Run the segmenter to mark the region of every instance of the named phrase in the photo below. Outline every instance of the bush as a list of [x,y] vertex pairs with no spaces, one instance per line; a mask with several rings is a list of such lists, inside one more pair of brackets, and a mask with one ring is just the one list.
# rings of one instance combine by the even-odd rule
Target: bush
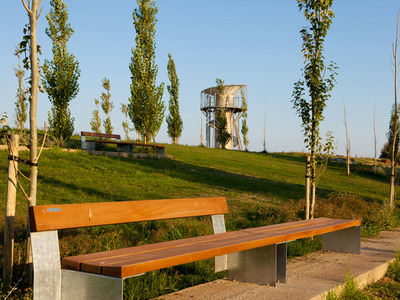
[[326,199],[321,199],[316,203],[315,216],[318,217],[327,217],[341,219],[362,219],[362,224],[363,236],[366,236],[378,233],[379,231],[386,230],[399,226],[399,210],[391,210],[387,205],[377,203],[379,202],[366,201],[362,198],[356,195],[351,195],[343,193],[332,193]]
[[389,277],[396,281],[400,281],[400,252],[396,252],[395,260],[389,265],[386,275],[386,277]]

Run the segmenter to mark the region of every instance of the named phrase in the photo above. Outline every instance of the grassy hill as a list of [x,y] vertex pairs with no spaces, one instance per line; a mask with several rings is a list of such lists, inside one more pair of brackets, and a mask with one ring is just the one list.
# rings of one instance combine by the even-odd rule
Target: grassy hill
[[[304,187],[305,159],[304,154],[272,153],[250,153],[199,147],[166,145],[166,153],[173,155],[174,159],[133,159],[90,155],[82,151],[70,152],[54,149],[44,151],[39,162],[37,204],[118,201],[152,199],[221,196],[227,197],[230,212],[226,219],[228,230],[251,227],[302,218]],[[393,217],[382,204],[387,200],[389,191],[388,177],[384,175],[384,169],[380,168],[381,176],[372,172],[372,165],[352,165],[352,173],[348,177],[343,163],[331,163],[317,186],[317,216],[349,218],[363,217],[364,235],[395,225]],[[197,235],[211,233],[211,226],[209,218],[192,218],[194,219],[150,222],[145,223],[63,231],[60,235],[61,255],[71,255]],[[126,299],[148,298],[213,279],[223,275],[214,275],[211,260],[150,273],[144,276],[126,281]],[[23,261],[27,201],[19,190],[17,202],[17,221],[16,260]],[[2,199],[6,198],[8,151],[0,151],[0,191]],[[289,255],[296,255],[319,248],[319,239],[290,244]],[[21,165],[21,172],[28,174],[28,167]],[[20,157],[29,158],[29,152],[21,152]],[[20,176],[24,186],[28,191],[28,182]],[[1,201],[1,212],[4,216],[5,202]],[[3,217],[0,226],[5,226]]]

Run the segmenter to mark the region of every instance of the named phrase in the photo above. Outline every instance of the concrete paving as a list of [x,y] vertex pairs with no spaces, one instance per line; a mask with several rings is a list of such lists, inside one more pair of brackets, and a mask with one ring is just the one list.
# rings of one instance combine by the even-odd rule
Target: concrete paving
[[382,232],[375,238],[362,239],[362,248],[361,255],[352,254],[316,252],[289,260],[287,266],[287,284],[280,283],[275,287],[231,281],[224,279],[219,280],[196,286],[160,297],[159,299],[177,300],[186,299],[283,299],[310,299],[315,300],[324,298],[330,289],[340,289],[348,274],[355,278],[360,286],[380,279],[385,274],[388,264],[395,258],[395,252],[400,250],[400,229]]

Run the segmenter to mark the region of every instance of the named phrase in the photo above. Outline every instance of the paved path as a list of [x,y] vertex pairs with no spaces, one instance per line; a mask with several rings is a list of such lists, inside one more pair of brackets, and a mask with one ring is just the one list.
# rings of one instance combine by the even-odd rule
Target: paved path
[[376,237],[362,240],[362,255],[335,253],[329,253],[315,252],[302,257],[295,258],[288,261],[287,270],[287,284],[278,284],[277,287],[273,287],[230,281],[223,279],[200,285],[160,297],[159,299],[177,300],[184,299],[276,299],[282,300],[286,299],[291,300],[296,299],[323,299],[323,295],[329,290],[339,286],[345,282],[348,272],[353,277],[357,276],[357,281],[361,284],[365,284],[368,282],[375,281],[384,275],[389,261],[393,260],[395,256],[395,251],[400,251],[400,229],[392,231],[382,232]]

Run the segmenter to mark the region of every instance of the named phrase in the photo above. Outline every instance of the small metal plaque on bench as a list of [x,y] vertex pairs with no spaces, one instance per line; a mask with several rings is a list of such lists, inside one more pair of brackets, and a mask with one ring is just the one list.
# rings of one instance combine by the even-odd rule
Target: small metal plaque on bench
[[47,212],[60,212],[61,210],[61,208],[49,208],[48,207]]

